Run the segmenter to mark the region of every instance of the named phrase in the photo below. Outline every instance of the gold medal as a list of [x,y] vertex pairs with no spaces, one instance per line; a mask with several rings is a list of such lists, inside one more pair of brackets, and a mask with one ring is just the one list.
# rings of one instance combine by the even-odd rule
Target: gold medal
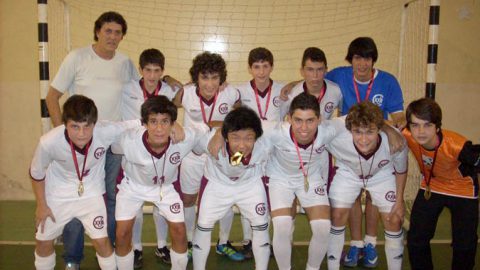
[[83,195],[84,191],[84,186],[82,181],[81,180],[78,186],[78,190],[77,193],[78,191],[78,196],[81,197]]
[[164,200],[163,199],[163,192],[161,188],[160,190],[160,201]]
[[304,186],[305,192],[308,192],[309,187],[308,176],[304,176]]
[[230,162],[232,166],[236,166],[240,165],[241,161],[243,157],[243,153],[241,152],[237,152],[232,156],[230,158]]
[[425,199],[428,200],[430,199],[431,195],[431,189],[429,185],[427,185],[425,189],[424,196]]

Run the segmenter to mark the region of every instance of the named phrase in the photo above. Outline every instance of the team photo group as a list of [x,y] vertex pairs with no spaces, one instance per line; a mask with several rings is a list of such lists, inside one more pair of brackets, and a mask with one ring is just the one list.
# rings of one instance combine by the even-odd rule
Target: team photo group
[[[220,54],[205,51],[195,56],[189,69],[190,81],[184,84],[165,73],[165,58],[160,49],[148,48],[140,54],[137,65],[117,49],[127,32],[127,23],[120,13],[109,11],[100,15],[93,26],[94,43],[71,51],[65,58],[50,85],[46,101],[53,128],[40,138],[29,169],[36,201],[35,222],[35,269],[55,269],[56,262],[55,243],[61,238],[65,269],[80,269],[84,253],[84,235],[89,235],[100,269],[138,269],[143,267],[142,227],[145,203],[152,204],[157,244],[154,251],[159,260],[176,270],[185,269],[190,262],[196,270],[209,269],[207,262],[213,239],[215,252],[226,257],[234,264],[252,259],[256,270],[269,269],[270,259],[275,261],[275,269],[319,269],[324,260],[330,270],[345,267],[379,268],[379,256],[384,256],[388,269],[434,269],[430,241],[434,236],[440,214],[445,207],[451,212],[452,269],[474,269],[479,215],[478,176],[480,165],[480,147],[458,133],[442,128],[442,109],[432,98],[420,98],[405,105],[400,85],[393,75],[374,66],[379,56],[374,39],[360,36],[346,45],[345,66],[329,69],[325,53],[318,47],[308,47],[297,59],[302,79],[288,83],[273,80],[274,57],[268,46],[252,48],[245,60],[251,80],[238,84],[228,83],[226,62]],[[300,211],[306,215],[311,232],[305,265],[292,267],[292,248],[296,217]],[[407,179],[409,151],[414,156],[423,177],[411,210],[409,230],[403,230],[406,209],[404,194]],[[233,246],[229,239],[234,217],[234,208],[239,210],[244,241]],[[377,248],[378,225],[381,221],[384,232],[384,252]],[[177,120],[179,108],[183,108],[183,121]],[[348,226],[350,243],[344,250]],[[218,235],[211,235],[218,220]],[[61,99],[65,92],[69,96],[61,106]],[[402,263],[408,253],[408,263]]]

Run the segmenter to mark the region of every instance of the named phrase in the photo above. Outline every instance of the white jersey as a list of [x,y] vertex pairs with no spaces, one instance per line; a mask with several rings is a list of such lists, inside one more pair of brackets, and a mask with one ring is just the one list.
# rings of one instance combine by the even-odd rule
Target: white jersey
[[182,159],[188,154],[208,130],[198,131],[189,128],[185,128],[185,139],[181,142],[174,144],[169,140],[168,146],[163,153],[157,154],[150,148],[147,142],[147,130],[143,127],[139,127],[127,131],[121,136],[119,140],[112,145],[112,152],[124,155],[123,163],[124,175],[123,181],[127,181],[131,185],[137,185],[146,186],[154,188],[158,188],[162,183],[166,185],[171,184],[178,179],[178,168]]
[[[382,177],[392,175],[392,173],[405,173],[407,170],[408,152],[408,148],[404,147],[401,151],[391,155],[387,136],[384,132],[380,132],[377,148],[372,154],[365,156],[358,151],[354,144],[351,132],[344,128],[344,130],[333,140],[327,145],[327,149],[336,159],[336,166],[338,166],[338,170],[346,171],[352,175],[355,175],[360,181],[369,179],[372,177]],[[344,121],[340,119],[336,119],[332,121],[337,121],[344,124]]]
[[[241,94],[241,98],[242,104],[250,108],[255,111],[260,118],[264,120],[275,121],[282,121],[281,108],[283,102],[280,98],[281,89],[283,88],[284,84],[276,81],[271,81],[269,88],[270,88],[270,92],[258,93],[258,98],[259,104],[257,101],[256,93],[253,87],[253,80],[242,84],[237,87]],[[271,92],[270,97],[268,93]],[[261,112],[258,112],[260,108]]]
[[[240,100],[240,95],[239,91],[231,86],[227,86],[223,91],[218,92],[216,100],[212,98],[211,102],[205,102],[199,93],[195,85],[189,85],[185,87],[182,97],[182,103],[185,113],[183,127],[191,127],[205,125],[204,116],[207,123],[210,121],[223,121],[227,114],[232,110],[235,103]],[[203,106],[205,114],[203,115],[201,106]]]
[[[139,80],[132,80],[125,85],[122,91],[122,120],[126,120],[141,119],[141,112],[140,112],[142,104],[146,101],[147,97],[144,93]],[[171,101],[175,97],[175,93],[170,86],[165,83],[160,82],[159,80],[160,88],[157,95],[162,95],[167,97]]]
[[[76,200],[79,198],[78,191],[79,181],[69,141],[65,127],[62,125],[53,129],[41,137],[33,158],[30,169],[30,174],[33,179],[39,181],[45,178],[45,193],[47,200],[66,201]],[[92,197],[102,195],[105,191],[105,156],[106,151],[115,140],[118,139],[121,133],[128,128],[138,126],[140,121],[135,121],[121,122],[117,123],[101,121],[97,122],[94,128],[92,140],[89,146],[87,157],[78,150],[75,151],[79,171],[81,174],[85,158],[87,159],[84,167],[82,180],[84,187],[84,192],[81,198]]]
[[[232,166],[230,163],[230,153],[226,157],[222,154],[218,154],[218,160],[209,154],[204,169],[204,177],[210,181],[228,185],[248,185],[256,181],[260,181],[265,174],[264,172],[264,168],[268,158],[271,147],[267,139],[263,137],[258,138],[254,145],[253,151],[249,157],[245,157],[238,166]],[[195,151],[199,151],[203,153],[208,153],[207,147],[211,138],[215,133],[215,129],[207,139],[201,141]],[[224,147],[228,150],[228,146]]]
[[[304,177],[297,151],[291,132],[291,125],[285,121],[279,128],[273,129],[264,127],[265,136],[273,145],[273,150],[267,165],[267,174],[270,178],[270,184],[278,183],[278,184],[289,187],[296,187],[304,185]],[[308,180],[312,183],[316,182],[327,181],[327,179],[323,179],[322,175],[326,175],[324,171],[329,169],[327,164],[322,162],[328,154],[325,150],[325,144],[330,142],[337,133],[337,128],[328,121],[322,121],[318,128],[317,134],[312,144],[304,146],[299,145],[298,149],[302,160],[304,169],[307,174],[308,170]]]
[[112,59],[108,60],[99,57],[94,51],[92,45],[86,47],[74,50],[68,54],[62,63],[51,85],[56,89],[62,93],[68,90],[70,95],[77,94],[86,96],[92,99],[95,103],[98,109],[98,120],[120,121],[121,117],[121,109],[122,87],[132,79],[138,79],[138,74],[132,61],[125,55],[117,51]]
[[[320,112],[322,120],[331,119],[333,113],[336,108],[340,108],[342,103],[343,97],[340,89],[338,85],[330,80],[324,79],[325,86],[326,86],[324,94],[320,102]],[[302,81],[294,86],[288,97],[288,100],[283,103],[282,108],[282,113],[283,117],[287,114],[291,103],[294,98],[298,95],[302,93],[307,93],[306,81]]]

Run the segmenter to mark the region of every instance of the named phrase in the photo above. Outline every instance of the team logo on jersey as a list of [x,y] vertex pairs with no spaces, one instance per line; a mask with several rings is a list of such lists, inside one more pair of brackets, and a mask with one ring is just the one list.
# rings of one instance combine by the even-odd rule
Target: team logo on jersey
[[170,211],[175,214],[176,214],[180,213],[181,209],[181,207],[180,203],[175,203],[170,206]]
[[385,194],[385,199],[388,201],[392,202],[396,202],[396,195],[394,191],[390,191]]
[[272,101],[274,106],[277,107],[279,107],[282,101],[281,101],[279,96],[275,96],[273,99],[273,101]]
[[319,187],[315,188],[314,192],[319,195],[322,196],[326,195],[325,194],[325,190],[323,186],[317,186]]
[[227,114],[228,112],[228,104],[226,103],[222,103],[221,105],[220,103],[218,110],[220,114]]
[[372,97],[372,103],[373,103],[378,106],[381,107],[383,103],[384,96],[381,94],[377,94]]
[[315,149],[315,152],[318,154],[322,153],[325,149],[325,145],[321,145],[319,148]]
[[266,207],[265,203],[260,203],[256,205],[255,208],[257,214],[262,216],[265,215],[266,211]]
[[177,164],[179,163],[181,159],[180,158],[180,154],[179,152],[175,152],[171,154],[169,158],[171,164]]
[[105,153],[105,148],[103,147],[97,147],[99,148],[95,149],[94,153],[94,157],[97,159],[100,159]]
[[333,102],[329,102],[325,105],[324,109],[326,113],[330,113],[334,110],[334,106]]
[[378,167],[381,168],[382,168],[387,165],[390,161],[388,160],[383,160],[379,162]]
[[104,221],[104,217],[102,216],[98,216],[94,218],[93,222],[93,226],[97,229],[103,229],[105,224]]
[[427,166],[432,166],[433,162],[433,158],[428,156],[422,155],[422,159],[423,163]]

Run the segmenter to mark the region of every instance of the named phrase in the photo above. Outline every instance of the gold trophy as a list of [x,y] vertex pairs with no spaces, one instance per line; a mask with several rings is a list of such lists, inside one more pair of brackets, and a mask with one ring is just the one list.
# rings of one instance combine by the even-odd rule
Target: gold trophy
[[238,152],[234,153],[234,155],[230,157],[230,162],[232,166],[236,166],[240,165],[241,161],[243,157],[243,153],[241,152]]

